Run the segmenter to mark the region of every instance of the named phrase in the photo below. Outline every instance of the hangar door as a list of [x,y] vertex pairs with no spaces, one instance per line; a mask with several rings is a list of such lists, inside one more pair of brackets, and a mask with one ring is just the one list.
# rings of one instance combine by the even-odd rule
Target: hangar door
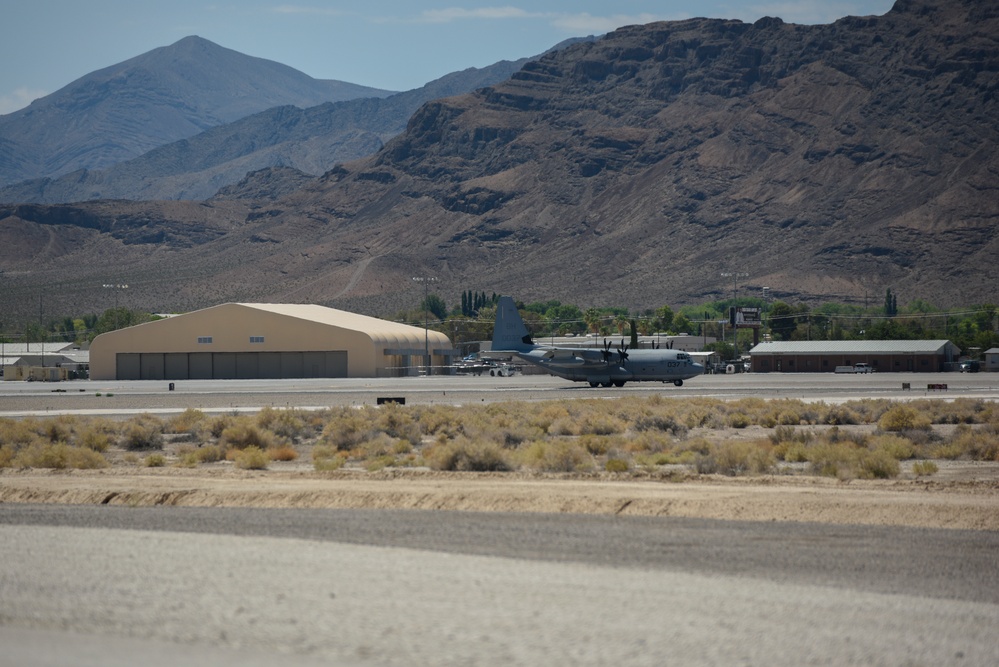
[[347,378],[347,351],[317,351],[313,352],[210,352],[188,353],[117,353],[116,358],[116,378],[126,380],[240,379]]

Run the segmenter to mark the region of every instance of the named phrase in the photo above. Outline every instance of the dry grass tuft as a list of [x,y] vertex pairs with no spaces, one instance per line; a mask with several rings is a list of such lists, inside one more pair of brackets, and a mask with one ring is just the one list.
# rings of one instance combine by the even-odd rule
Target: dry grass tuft
[[[193,409],[164,421],[149,414],[119,422],[81,417],[0,419],[0,467],[61,467],[106,465],[103,454],[119,446],[127,452],[163,449],[165,432],[171,443],[186,442],[176,453],[176,466],[195,466],[227,459],[246,469],[264,469],[270,461],[293,461],[310,450],[315,470],[334,470],[345,465],[374,470],[390,467],[426,466],[439,470],[486,471],[530,471],[544,473],[655,472],[662,467],[682,465],[701,474],[750,475],[803,472],[840,478],[889,478],[898,475],[900,460],[937,458],[999,461],[999,411],[991,402],[969,399],[896,402],[885,399],[850,401],[838,406],[756,398],[727,401],[707,398],[679,399],[658,396],[646,399],[589,400],[495,403],[457,407],[444,405],[343,407],[312,411],[266,408],[255,415],[226,414],[212,417]],[[744,429],[771,429],[761,437],[749,440]],[[139,457],[119,454],[120,459],[138,464]],[[915,475],[930,468],[917,462]]]

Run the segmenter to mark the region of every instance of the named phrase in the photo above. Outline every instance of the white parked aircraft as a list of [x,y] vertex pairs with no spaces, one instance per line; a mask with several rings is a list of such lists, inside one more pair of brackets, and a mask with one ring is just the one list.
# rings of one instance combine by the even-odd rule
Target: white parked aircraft
[[627,381],[653,381],[670,382],[682,387],[683,381],[704,373],[704,366],[694,362],[686,352],[669,349],[629,349],[624,343],[615,350],[607,340],[602,348],[572,348],[537,345],[533,342],[512,298],[504,296],[499,298],[492,343],[492,352],[512,353],[524,361],[543,368],[553,375],[574,381],[586,381],[593,387],[622,387]]

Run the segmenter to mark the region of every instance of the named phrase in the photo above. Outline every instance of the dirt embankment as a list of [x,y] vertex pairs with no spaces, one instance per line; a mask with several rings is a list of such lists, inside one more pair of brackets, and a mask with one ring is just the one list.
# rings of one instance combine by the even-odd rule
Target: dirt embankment
[[785,475],[747,478],[678,475],[656,479],[624,476],[551,476],[512,474],[446,473],[417,470],[372,473],[344,470],[324,474],[293,467],[263,471],[244,471],[225,465],[210,469],[116,467],[99,470],[7,470],[0,473],[0,502],[81,504],[286,507],[291,508],[378,508],[505,512],[575,513],[689,517],[759,521],[803,521],[842,524],[897,525],[999,531],[999,464],[968,463],[942,468],[936,479],[858,480],[843,482],[834,479]]

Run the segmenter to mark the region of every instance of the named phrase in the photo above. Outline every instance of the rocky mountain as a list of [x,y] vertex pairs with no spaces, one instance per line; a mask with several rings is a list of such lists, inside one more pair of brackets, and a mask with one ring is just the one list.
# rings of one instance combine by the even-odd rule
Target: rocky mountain
[[[30,296],[43,286],[78,305],[109,300],[94,284],[127,279],[130,302],[154,309],[180,310],[233,300],[317,302],[379,315],[414,306],[423,295],[412,276],[436,275],[440,294],[452,303],[465,288],[512,294],[518,298],[646,308],[770,289],[781,298],[859,300],[891,288],[901,303],[919,297],[948,308],[997,299],[999,243],[999,7],[976,0],[899,0],[886,16],[842,19],[831,25],[797,27],[773,18],[751,23],[703,19],[632,26],[529,62],[508,80],[465,95],[427,102],[410,118],[406,130],[371,157],[340,166],[279,198],[174,202],[105,202],[67,206],[11,206],[0,209],[0,244],[13,250],[0,257],[10,306],[38,306]],[[261,192],[258,179],[248,179],[245,192]]]
[[314,79],[285,65],[232,51],[194,35],[85,76],[20,110],[0,117],[0,186],[35,178],[54,177],[82,169],[102,169],[145,153],[155,147],[199,134],[209,128],[281,105],[305,107],[363,97],[384,97],[392,92],[339,81]]
[[40,178],[0,187],[0,202],[62,203],[101,199],[208,199],[220,189],[237,183],[248,173],[271,167],[291,168],[317,177],[337,164],[373,154],[390,138],[405,130],[407,120],[425,101],[462,93],[505,80],[529,60],[525,58],[518,61],[503,61],[484,68],[471,68],[450,74],[414,90],[383,97],[368,97],[301,108],[291,105],[277,106],[209,129],[196,135],[154,148],[138,157],[99,170],[80,170],[55,178]]

